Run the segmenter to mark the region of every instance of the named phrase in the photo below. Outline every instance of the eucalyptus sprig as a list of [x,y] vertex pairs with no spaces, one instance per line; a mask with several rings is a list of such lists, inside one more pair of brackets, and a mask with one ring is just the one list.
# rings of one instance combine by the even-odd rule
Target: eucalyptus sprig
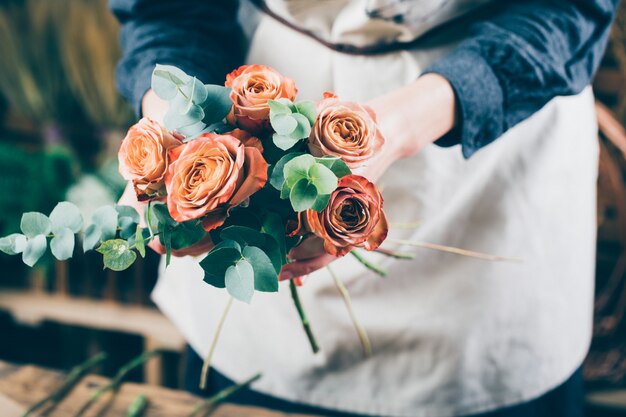
[[303,101],[294,103],[288,99],[269,100],[268,103],[270,110],[270,122],[271,126],[275,132],[272,137],[274,144],[282,150],[286,150],[290,149],[300,141],[309,137],[311,132],[311,128],[315,121],[317,114],[315,103],[311,101]]

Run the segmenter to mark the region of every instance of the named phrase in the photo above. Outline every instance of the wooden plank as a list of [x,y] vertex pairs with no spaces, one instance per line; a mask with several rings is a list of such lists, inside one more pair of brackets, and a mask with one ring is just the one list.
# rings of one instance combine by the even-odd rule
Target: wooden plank
[[[82,417],[117,417],[126,415],[128,407],[138,395],[143,394],[148,398],[149,405],[143,417],[186,417],[201,399],[187,392],[140,384],[127,383],[122,385],[118,393],[105,395],[85,411]],[[29,406],[47,395],[62,383],[64,377],[62,373],[30,366],[19,367],[0,361],[0,395],[4,395],[18,406]],[[52,409],[45,410],[48,417],[75,417],[77,412],[81,410],[95,391],[109,382],[107,378],[90,374],[78,384],[65,399]],[[223,404],[212,413],[210,417],[244,417],[248,416],[263,417],[307,417],[303,415],[285,414],[253,407],[246,407],[228,404]]]
[[38,325],[45,321],[49,321],[72,325],[141,335],[150,339],[153,346],[160,349],[180,352],[184,348],[185,344],[184,338],[170,321],[155,309],[138,306],[127,306],[115,303],[83,298],[72,298],[50,294],[21,291],[1,291],[0,296],[0,309],[9,312],[15,320],[23,324]]

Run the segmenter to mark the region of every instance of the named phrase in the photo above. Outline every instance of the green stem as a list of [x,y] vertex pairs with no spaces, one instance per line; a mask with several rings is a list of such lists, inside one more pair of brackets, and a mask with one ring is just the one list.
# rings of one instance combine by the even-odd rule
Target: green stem
[[224,389],[216,394],[203,401],[195,405],[188,417],[195,417],[200,411],[205,410],[210,407],[214,407],[239,391],[248,387],[257,380],[261,378],[261,374],[257,374],[240,384],[233,385]]
[[364,257],[359,253],[354,250],[349,253],[352,255],[364,266],[368,269],[374,272],[383,277],[387,277],[387,271],[380,266],[374,263],[373,263]]
[[365,329],[358,319],[353,307],[350,295],[346,287],[328,264],[327,268],[337,287],[343,299],[352,321],[359,337],[366,357],[372,356],[372,349],[370,340]]
[[71,369],[64,383],[60,387],[45,398],[39,401],[27,409],[21,417],[28,417],[34,412],[48,403],[56,404],[63,399],[87,372],[107,359],[107,353],[101,352]]
[[234,298],[230,297],[221,315],[215,331],[209,351],[207,355],[204,360],[200,378],[200,389],[204,390],[206,387],[208,372],[209,372],[211,359],[215,350],[220,334],[226,318],[231,307],[233,303],[233,299]]
[[138,395],[127,409],[127,417],[139,417],[143,414],[146,409],[148,405],[148,400],[144,393]]
[[297,287],[294,281],[290,279],[290,289],[292,298],[301,320],[304,329],[314,354],[319,352],[320,349],[316,339],[312,331],[309,320],[303,308],[298,292]]
[[390,243],[395,243],[397,244],[423,248],[469,257],[490,261],[522,262],[524,261],[519,258],[506,257],[494,255],[448,246],[427,242],[388,238],[387,241]]
[[389,257],[397,259],[406,260],[411,260],[415,258],[415,255],[411,253],[395,251],[387,249],[380,248],[378,248],[374,250],[376,252]]

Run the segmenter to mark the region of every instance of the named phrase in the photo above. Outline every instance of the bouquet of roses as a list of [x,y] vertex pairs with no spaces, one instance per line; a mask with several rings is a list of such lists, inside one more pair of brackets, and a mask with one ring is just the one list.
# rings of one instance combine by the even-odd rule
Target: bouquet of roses
[[[100,207],[92,216],[91,223],[85,229],[79,209],[69,202],[60,202],[49,216],[36,212],[24,213],[21,223],[21,232],[0,239],[0,250],[13,255],[22,253],[23,262],[32,267],[49,249],[58,260],[71,258],[75,248],[75,235],[81,233],[83,250],[96,250],[102,254],[105,268],[123,270],[131,266],[138,256],[145,256],[146,244],[158,242],[169,264],[172,253],[189,248],[199,247],[209,252],[199,261],[207,284],[226,290],[235,299],[250,303],[255,291],[278,292],[280,271],[289,261],[288,255],[292,248],[316,239],[328,254],[338,257],[351,253],[367,267],[384,275],[383,270],[353,250],[357,248],[402,258],[412,255],[378,249],[387,236],[388,228],[381,195],[375,184],[351,171],[365,166],[385,142],[377,127],[375,113],[365,105],[341,99],[327,92],[319,102],[298,101],[294,81],[263,65],[242,66],[228,75],[224,86],[208,85],[172,66],[157,65],[152,75],[152,88],[159,97],[170,102],[163,126],[146,117],[130,128],[119,149],[119,171],[124,178],[132,182],[138,204]],[[291,294],[314,352],[318,347],[298,296],[298,280],[290,280]],[[345,300],[366,352],[370,351],[368,337],[354,316],[345,288],[335,276],[335,281]],[[402,243],[490,259],[495,257],[427,243],[396,241]]]

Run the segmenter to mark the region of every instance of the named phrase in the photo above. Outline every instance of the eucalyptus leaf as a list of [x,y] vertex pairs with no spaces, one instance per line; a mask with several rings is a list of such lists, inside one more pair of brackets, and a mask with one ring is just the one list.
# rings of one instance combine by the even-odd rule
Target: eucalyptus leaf
[[136,228],[136,222],[132,218],[124,216],[126,217],[120,217],[118,221],[118,227],[120,227],[119,236],[124,239],[128,239],[135,234]]
[[291,117],[295,120],[297,124],[294,130],[290,134],[291,137],[295,139],[304,139],[309,137],[311,132],[311,125],[307,117],[298,113],[294,113]]
[[289,105],[284,102],[278,101],[280,100],[268,100],[267,103],[270,109],[270,114],[271,116],[276,115],[291,115],[292,111]]
[[178,225],[172,228],[172,249],[178,250],[190,247],[201,240],[206,236],[206,232],[199,221],[189,221],[187,222],[179,223]]
[[303,154],[288,161],[284,166],[283,173],[284,173],[285,181],[290,188],[297,182],[302,179],[307,179],[309,170],[316,162],[314,157],[308,154]]
[[311,208],[313,210],[317,212],[320,212],[324,210],[327,206],[330,199],[330,194],[326,194],[328,195],[318,195],[316,199]]
[[230,295],[239,300],[250,304],[250,302],[254,293],[255,286],[253,266],[245,259],[240,259],[235,265],[231,266],[226,270],[225,279],[225,285],[227,290]]
[[254,275],[254,289],[263,292],[274,292],[278,291],[278,275],[268,255],[260,248],[253,246],[246,246],[243,250],[242,254],[252,267]]
[[118,217],[118,213],[116,209],[112,206],[104,206],[97,209],[94,213],[92,217],[92,223],[98,226],[101,232],[101,239],[104,240],[113,239],[116,235],[117,231]]
[[134,207],[125,205],[117,205],[116,204],[115,209],[118,213],[118,217],[120,220],[126,217],[132,219],[134,223],[139,223],[140,221],[140,216],[136,209]]
[[317,193],[322,194],[331,194],[337,187],[338,182],[337,178],[333,172],[328,168],[322,164],[316,162],[309,170],[309,179],[317,189]]
[[284,172],[284,168],[286,163],[299,156],[304,154],[300,153],[288,153],[279,160],[275,165],[272,170],[270,180],[270,184],[277,190],[281,190],[285,181]]
[[300,179],[292,188],[289,197],[293,209],[297,212],[302,212],[312,207],[317,197],[318,193],[316,187],[306,179]]
[[86,229],[83,238],[83,251],[86,252],[95,248],[102,239],[102,231],[99,226],[94,224],[90,224]]
[[294,147],[302,139],[294,139],[289,136],[285,136],[277,133],[272,136],[273,143],[280,149],[284,151],[288,150]]
[[103,255],[103,262],[105,267],[115,271],[122,271],[128,268],[133,264],[137,257],[136,253],[129,248],[128,242],[122,239],[112,239],[104,241],[98,248],[97,251]]
[[77,233],[83,228],[83,218],[77,206],[69,202],[60,202],[55,206],[50,215],[51,228],[54,233],[64,228],[69,228],[73,233]]
[[[228,243],[221,246],[218,245],[210,251],[200,264],[205,273],[204,281],[213,286],[220,288],[225,288],[225,280],[226,270],[242,258],[241,249],[236,247],[228,246],[233,244]],[[235,241],[225,241],[220,243],[231,242],[238,246]]]
[[298,125],[298,120],[290,114],[278,114],[270,118],[271,125],[275,132],[281,135],[289,135],[295,130]]
[[231,110],[233,104],[230,98],[231,89],[217,85],[205,85],[207,92],[207,99],[200,105],[203,107],[205,115],[204,122],[209,125],[223,120]]
[[24,263],[30,267],[33,267],[40,258],[45,254],[47,247],[47,240],[45,234],[41,234],[36,236],[28,238],[27,243],[22,253],[22,259]]
[[73,231],[69,227],[65,227],[55,232],[55,236],[51,239],[50,246],[51,251],[55,258],[62,261],[71,258],[73,254],[75,243],[75,236]]
[[196,137],[203,133],[206,128],[206,123],[200,121],[192,125],[183,127],[176,129],[180,134],[184,135],[187,139],[191,139]]
[[134,244],[135,247],[143,259],[146,255],[145,241],[143,233],[143,230],[140,225],[136,225],[136,230]]
[[232,240],[238,243],[243,246],[245,245],[262,246],[266,244],[266,239],[264,235],[260,231],[247,227],[235,225],[226,227],[220,234],[220,237],[225,240]]
[[51,231],[51,223],[49,218],[43,214],[38,212],[27,212],[22,215],[21,222],[20,226],[21,230],[26,237],[31,238],[40,235],[48,235]]
[[335,174],[337,178],[341,178],[352,173],[350,169],[343,160],[338,157],[334,156],[324,156],[319,158],[316,158],[316,162],[325,166],[331,170]]
[[297,111],[308,119],[311,125],[314,124],[317,117],[317,111],[315,103],[311,101],[300,101],[295,104]]
[[0,239],[0,251],[6,254],[11,255],[15,255],[21,253],[25,250],[27,243],[27,238],[21,234],[15,233],[4,237]]

